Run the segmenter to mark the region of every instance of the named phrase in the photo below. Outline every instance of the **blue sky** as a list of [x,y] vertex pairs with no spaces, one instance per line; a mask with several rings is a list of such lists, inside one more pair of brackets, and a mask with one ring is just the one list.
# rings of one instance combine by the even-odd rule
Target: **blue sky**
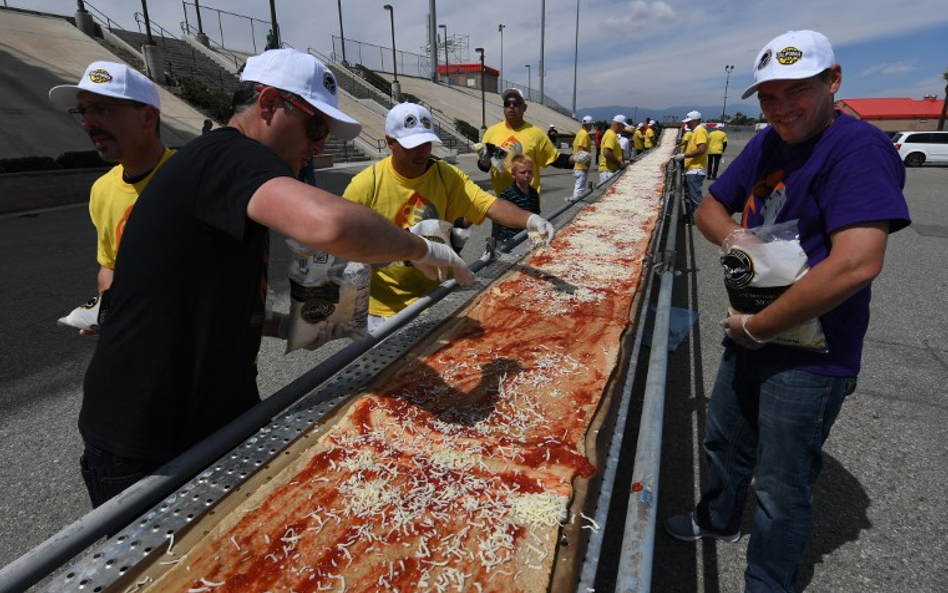
[[[941,75],[948,67],[948,15],[942,0],[797,0],[786,2],[720,0],[716,2],[580,0],[578,107],[632,105],[656,109],[681,106],[723,104],[726,64],[735,65],[729,81],[728,112],[756,113],[756,103],[740,101],[741,91],[752,82],[752,66],[759,49],[771,38],[790,29],[812,28],[829,36],[844,71],[844,83],[836,98],[944,96],[945,83]],[[541,0],[440,0],[437,4],[438,21],[447,25],[448,33],[468,36],[470,62],[476,61],[475,46],[485,47],[487,65],[500,69],[500,23],[504,23],[504,76],[526,87],[529,62],[533,89],[539,86]],[[576,15],[576,0],[546,0],[545,92],[566,107],[572,106]],[[275,0],[284,40],[301,50],[310,47],[329,53],[332,35],[339,36],[338,0]],[[386,0],[341,0],[345,38],[389,46],[391,33],[388,13],[382,7]],[[393,5],[397,48],[418,53],[426,42],[426,19],[430,0],[387,0]],[[198,0],[201,5],[269,20],[269,0]],[[91,4],[127,28],[136,28],[132,12],[142,9],[140,3],[123,0],[90,0]],[[150,17],[168,29],[177,30],[183,14],[179,0],[148,0]],[[9,6],[73,14],[75,0],[6,0]],[[204,26],[212,37],[217,35],[217,20],[204,14]],[[225,37],[234,38],[243,32],[224,21]]]

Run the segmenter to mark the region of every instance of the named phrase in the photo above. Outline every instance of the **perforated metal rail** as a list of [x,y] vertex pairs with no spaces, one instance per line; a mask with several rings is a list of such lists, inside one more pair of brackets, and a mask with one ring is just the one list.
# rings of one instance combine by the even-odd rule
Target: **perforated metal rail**
[[253,474],[276,457],[303,433],[309,430],[351,396],[363,390],[382,371],[405,354],[483,289],[526,255],[531,248],[526,240],[507,254],[500,253],[478,273],[476,283],[469,287],[455,289],[428,310],[335,374],[295,404],[284,414],[262,428],[195,478],[179,488],[140,518],[110,538],[94,546],[41,589],[50,592],[101,592],[114,583],[154,551],[173,547],[174,536],[247,480]]
[[[208,466],[195,477],[176,489],[156,504],[139,507],[149,509],[128,525],[99,518],[91,519],[101,507],[0,571],[0,593],[22,592],[46,578],[36,589],[49,592],[101,592],[120,581],[151,554],[172,548],[176,535],[208,512],[222,499],[239,488],[256,473],[279,456],[301,435],[311,429],[351,396],[364,390],[380,372],[402,357],[484,288],[517,263],[531,250],[526,240],[505,253],[497,252],[494,260],[483,259],[470,267],[478,271],[476,284],[463,288],[442,287],[435,292],[435,298],[447,293],[423,314],[406,322],[373,347],[369,344],[355,359],[322,374],[333,373],[324,380],[317,367],[261,404],[282,398],[289,402],[287,411],[271,410],[271,421],[254,432],[237,446]],[[109,525],[113,536],[92,545],[86,543],[78,552],[67,546],[65,540],[81,540],[84,528],[100,530]],[[561,226],[579,210],[581,205],[567,204],[550,215]],[[594,201],[620,176],[616,176],[585,196],[584,201]],[[599,559],[597,551],[585,559],[583,574],[594,572]],[[167,493],[169,487],[158,475],[150,487]],[[67,559],[80,552],[68,565],[49,578]],[[129,590],[135,590],[137,582],[123,583]],[[173,462],[167,467],[171,473],[178,469]],[[612,483],[603,483],[602,488],[611,490]],[[328,361],[346,355],[344,350]],[[295,389],[302,397],[291,393]],[[203,459],[214,459],[218,454]]]

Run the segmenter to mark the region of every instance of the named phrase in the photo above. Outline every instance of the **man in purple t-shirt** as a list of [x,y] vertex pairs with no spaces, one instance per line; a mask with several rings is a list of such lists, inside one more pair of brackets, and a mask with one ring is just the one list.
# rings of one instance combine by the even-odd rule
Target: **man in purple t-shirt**
[[[822,448],[845,397],[854,391],[869,317],[870,283],[881,272],[888,235],[911,223],[902,191],[905,171],[888,138],[878,129],[834,110],[834,97],[843,77],[827,37],[812,31],[795,31],[777,37],[765,46],[755,61],[755,83],[743,93],[744,100],[755,92],[771,128],[755,136],[710,189],[696,213],[697,226],[708,240],[721,246],[732,231],[795,221],[810,270],[757,313],[733,315],[722,321],[725,348],[707,413],[704,446],[709,474],[706,489],[694,512],[668,518],[664,524],[671,535],[687,542],[707,537],[735,543],[741,536],[740,523],[752,477],[757,503],[748,547],[744,589],[748,593],[791,591],[811,525],[813,487],[822,464]],[[777,335],[816,318],[826,337],[826,348],[816,351],[770,343]],[[733,213],[742,213],[740,225],[731,218]]]

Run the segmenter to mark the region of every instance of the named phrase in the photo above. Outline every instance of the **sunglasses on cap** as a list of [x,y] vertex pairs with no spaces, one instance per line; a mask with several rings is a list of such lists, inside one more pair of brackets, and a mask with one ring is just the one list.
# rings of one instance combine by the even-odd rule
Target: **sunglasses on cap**
[[505,100],[503,104],[505,108],[506,107],[520,107],[524,105],[525,104],[523,101],[515,99],[510,99],[512,100]]
[[306,132],[308,140],[314,143],[322,142],[331,133],[328,125],[322,115],[314,108],[301,99],[285,91],[279,91],[280,96],[288,107],[287,112],[289,113],[294,107],[309,117],[306,121]]

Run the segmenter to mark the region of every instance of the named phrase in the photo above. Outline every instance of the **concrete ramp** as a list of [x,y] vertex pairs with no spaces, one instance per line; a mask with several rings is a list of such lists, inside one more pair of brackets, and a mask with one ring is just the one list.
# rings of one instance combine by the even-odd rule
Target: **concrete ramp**
[[[449,120],[460,119],[479,129],[481,125],[481,92],[478,90],[455,86],[450,87],[425,79],[400,76],[399,80],[403,92],[411,93],[430,105],[437,114]],[[580,126],[579,122],[554,110],[537,103],[529,102],[524,118],[529,122],[545,131],[552,122],[561,135],[574,135]],[[502,120],[504,116],[501,96],[497,93],[485,92],[485,118],[487,128]],[[391,74],[379,73],[391,81]]]
[[[48,100],[48,89],[59,84],[75,84],[89,63],[98,60],[123,61],[101,44],[75,28],[66,17],[0,8],[0,92],[0,158],[35,156],[55,157],[64,152],[93,150],[91,142],[72,116],[54,107]],[[188,105],[163,88],[159,87],[162,109],[162,138],[167,146],[180,146],[199,134],[205,116]]]

